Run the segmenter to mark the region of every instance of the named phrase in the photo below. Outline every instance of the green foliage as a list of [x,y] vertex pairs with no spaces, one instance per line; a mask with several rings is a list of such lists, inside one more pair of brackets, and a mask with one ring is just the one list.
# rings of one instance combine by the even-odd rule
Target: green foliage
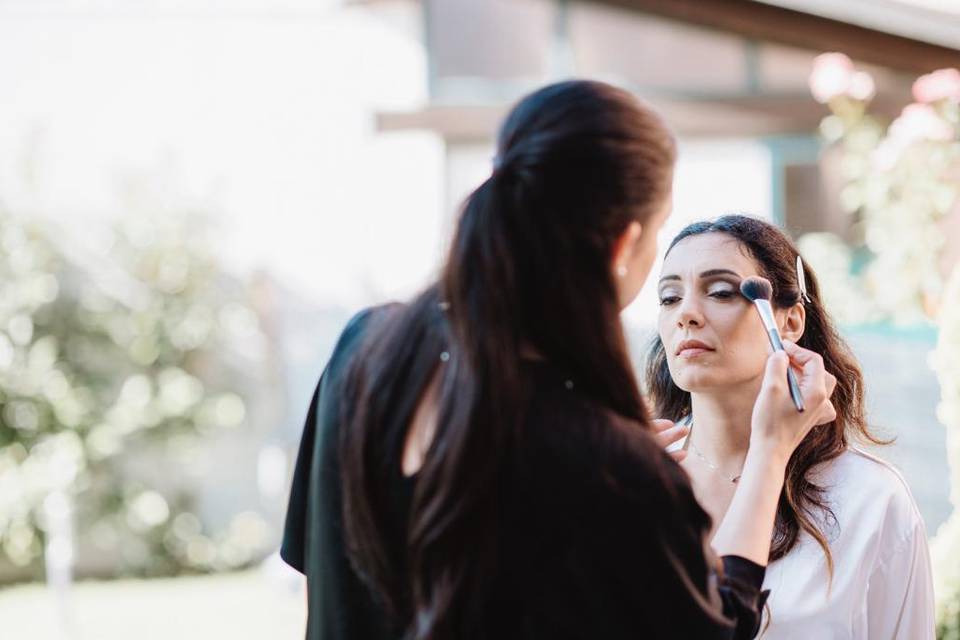
[[195,454],[202,439],[224,429],[242,428],[246,423],[246,401],[234,390],[248,387],[249,369],[263,356],[264,340],[256,314],[247,306],[245,289],[222,273],[207,249],[211,240],[199,216],[181,212],[158,211],[129,217],[116,227],[92,228],[82,243],[53,225],[0,212],[0,560],[38,576],[42,565],[44,500],[53,492],[65,491],[76,506],[77,547],[103,557],[101,573],[151,575],[238,567],[253,560],[267,538],[266,524],[251,512],[237,517],[228,530],[213,536],[203,530],[194,510],[191,486],[177,480],[184,460]]

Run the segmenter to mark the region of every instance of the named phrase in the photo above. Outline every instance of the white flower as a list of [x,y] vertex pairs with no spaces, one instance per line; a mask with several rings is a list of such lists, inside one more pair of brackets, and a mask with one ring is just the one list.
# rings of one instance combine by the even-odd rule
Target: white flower
[[813,69],[809,78],[809,85],[811,92],[816,100],[821,103],[826,103],[838,96],[845,95],[849,92],[855,73],[853,64],[849,57],[841,53],[834,52],[819,55],[814,61]]
[[922,140],[945,141],[953,139],[954,135],[953,127],[940,116],[934,108],[927,104],[913,103],[904,108],[900,116],[890,125],[889,136],[906,143]]
[[865,102],[870,100],[875,96],[876,88],[873,77],[868,73],[864,71],[857,71],[851,76],[848,91],[848,95],[857,100]]

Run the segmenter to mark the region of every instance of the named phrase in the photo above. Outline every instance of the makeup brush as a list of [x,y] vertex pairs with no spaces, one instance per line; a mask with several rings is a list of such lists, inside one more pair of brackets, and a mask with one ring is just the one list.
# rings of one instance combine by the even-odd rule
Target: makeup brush
[[[772,294],[772,286],[767,279],[753,275],[743,280],[740,285],[741,294],[755,304],[774,351],[784,351],[781,338],[774,317],[770,301]],[[798,383],[792,368],[788,367],[787,376],[790,393],[795,406],[799,412],[805,411]]]

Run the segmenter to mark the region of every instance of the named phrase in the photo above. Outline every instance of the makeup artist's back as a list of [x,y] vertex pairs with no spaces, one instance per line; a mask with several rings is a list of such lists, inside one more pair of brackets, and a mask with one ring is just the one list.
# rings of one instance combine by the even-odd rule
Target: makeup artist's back
[[[309,638],[327,640],[405,638],[419,640],[697,638],[750,638],[758,629],[763,570],[751,545],[736,546],[718,562],[705,542],[710,520],[695,500],[687,477],[653,439],[623,334],[619,311],[637,295],[656,256],[656,234],[669,213],[676,144],[659,117],[625,91],[602,83],[572,80],[546,86],[515,105],[500,131],[495,169],[465,202],[439,282],[407,303],[365,312],[351,322],[324,373],[311,407],[295,472],[282,557],[308,575]],[[767,506],[767,518],[743,518],[747,534],[772,526],[774,504],[761,493],[755,503]],[[761,479],[776,469],[766,464],[752,477]]]
[[[496,505],[498,558],[483,573],[490,582],[489,599],[478,603],[484,628],[471,627],[469,637],[540,639],[726,638],[751,637],[720,618],[723,609],[743,626],[755,627],[749,590],[728,600],[743,598],[742,610],[730,609],[711,596],[711,561],[703,541],[710,519],[696,502],[684,473],[639,425],[616,417],[590,399],[590,380],[572,379],[562,367],[530,359],[522,365],[526,413],[521,445],[498,473]],[[399,305],[362,312],[348,324],[323,374],[312,402],[297,463],[282,550],[283,559],[307,575],[309,606],[307,638],[328,640],[399,639],[415,623],[408,602],[401,602],[392,615],[350,563],[343,527],[339,448],[344,407],[339,406],[344,376],[372,330],[403,309]],[[417,477],[403,477],[398,463],[392,466],[393,481],[384,502],[389,514],[386,528],[394,533],[388,552],[396,559],[404,556]],[[429,379],[416,375],[424,363],[441,361],[444,350],[429,337],[419,346],[407,393],[418,397]],[[394,437],[384,454],[394,461],[400,460],[403,437]],[[442,332],[443,315],[437,314],[434,337]]]

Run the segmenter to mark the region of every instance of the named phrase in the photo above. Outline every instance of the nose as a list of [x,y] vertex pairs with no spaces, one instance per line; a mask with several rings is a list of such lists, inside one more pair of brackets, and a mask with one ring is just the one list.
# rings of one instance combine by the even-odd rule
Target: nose
[[697,296],[685,296],[681,299],[677,320],[678,328],[683,329],[689,327],[702,327],[704,323],[702,311],[697,300]]

